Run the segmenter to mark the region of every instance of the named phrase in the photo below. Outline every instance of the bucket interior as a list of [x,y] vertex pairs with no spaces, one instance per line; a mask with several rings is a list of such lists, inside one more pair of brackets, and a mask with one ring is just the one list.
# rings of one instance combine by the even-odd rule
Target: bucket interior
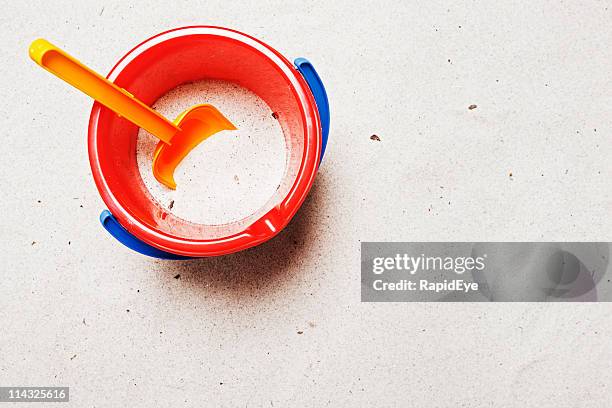
[[193,240],[208,240],[226,237],[242,232],[267,212],[282,202],[295,182],[304,156],[306,123],[303,109],[293,87],[278,65],[260,51],[241,41],[223,36],[194,34],[179,36],[157,43],[139,52],[118,74],[114,81],[119,86],[124,88],[148,105],[152,104],[160,97],[178,85],[198,80],[211,79],[233,82],[252,91],[265,101],[273,112],[277,113],[287,147],[285,172],[279,187],[262,208],[245,218],[228,224],[214,225],[197,224],[177,217],[170,213],[154,200],[142,181],[138,168],[136,154],[138,127],[125,120],[106,108],[102,108],[97,122],[96,139],[99,165],[105,181],[117,202],[136,219],[159,232],[178,238]]

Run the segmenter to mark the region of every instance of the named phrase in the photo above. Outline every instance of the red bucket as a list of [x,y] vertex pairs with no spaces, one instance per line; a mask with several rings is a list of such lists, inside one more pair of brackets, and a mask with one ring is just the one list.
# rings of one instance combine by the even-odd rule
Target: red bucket
[[252,91],[262,98],[278,116],[287,148],[287,163],[284,176],[277,191],[261,209],[243,219],[228,224],[216,225],[197,224],[174,216],[154,200],[141,179],[136,159],[137,127],[98,103],[93,106],[90,119],[88,137],[89,158],[94,179],[103,200],[124,229],[140,240],[158,249],[174,254],[195,257],[222,255],[252,247],[270,239],[286,226],[302,204],[313,183],[322,151],[322,129],[316,103],[307,83],[297,69],[277,51],[251,36],[225,28],[205,26],[195,26],[171,30],[154,36],[135,47],[118,62],[108,75],[110,80],[150,105],[163,95],[180,84],[205,79],[215,79],[233,82]]

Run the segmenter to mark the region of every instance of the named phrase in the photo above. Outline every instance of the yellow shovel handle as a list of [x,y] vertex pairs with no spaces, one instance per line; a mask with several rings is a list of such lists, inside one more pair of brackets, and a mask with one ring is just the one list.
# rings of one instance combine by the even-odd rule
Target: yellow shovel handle
[[149,132],[166,143],[170,144],[171,139],[180,129],[173,123],[123,89],[108,80],[87,67],[60,49],[43,39],[37,39],[30,46],[29,53],[32,60],[56,76],[93,98],[100,103],[126,119]]

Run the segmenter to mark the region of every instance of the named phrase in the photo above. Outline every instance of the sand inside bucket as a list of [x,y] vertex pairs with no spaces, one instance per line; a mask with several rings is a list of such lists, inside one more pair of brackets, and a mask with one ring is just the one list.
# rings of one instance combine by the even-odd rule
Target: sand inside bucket
[[215,80],[204,80],[179,86],[166,94],[153,104],[153,108],[168,118],[173,119],[190,106],[209,102],[222,112],[239,130],[222,131],[206,139],[187,156],[175,170],[176,190],[172,190],[161,184],[154,178],[152,171],[152,158],[158,139],[141,128],[138,133],[137,150],[137,163],[142,180],[154,199],[169,212],[178,217],[191,222],[209,225],[224,224],[240,220],[256,212],[271,198],[281,183],[286,167],[286,146],[281,126],[266,103],[254,93],[233,83]]

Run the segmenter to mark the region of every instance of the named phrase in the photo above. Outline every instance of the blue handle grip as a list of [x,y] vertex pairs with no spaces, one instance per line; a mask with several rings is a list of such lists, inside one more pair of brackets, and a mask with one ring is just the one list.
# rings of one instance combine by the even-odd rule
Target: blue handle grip
[[182,256],[163,251],[152,246],[144,242],[137,238],[125,229],[108,210],[103,210],[100,216],[100,221],[105,229],[120,242],[127,247],[141,254],[160,259],[171,259],[176,260],[189,259],[189,257]]
[[[329,134],[330,118],[329,104],[326,91],[320,78],[313,66],[306,58],[297,58],[294,62],[295,66],[305,79],[309,86],[316,102],[322,129],[322,144],[321,161],[325,152]],[[108,210],[103,210],[100,216],[100,221],[105,229],[117,240],[127,247],[141,254],[152,257],[161,259],[180,260],[191,259],[191,258],[170,253],[154,247],[142,241],[126,230]]]
[[314,67],[306,58],[297,58],[294,62],[295,66],[305,79],[309,86],[316,102],[322,127],[322,144],[321,161],[323,157],[328,140],[330,123],[330,112],[328,99],[326,91],[322,81],[319,76]]

